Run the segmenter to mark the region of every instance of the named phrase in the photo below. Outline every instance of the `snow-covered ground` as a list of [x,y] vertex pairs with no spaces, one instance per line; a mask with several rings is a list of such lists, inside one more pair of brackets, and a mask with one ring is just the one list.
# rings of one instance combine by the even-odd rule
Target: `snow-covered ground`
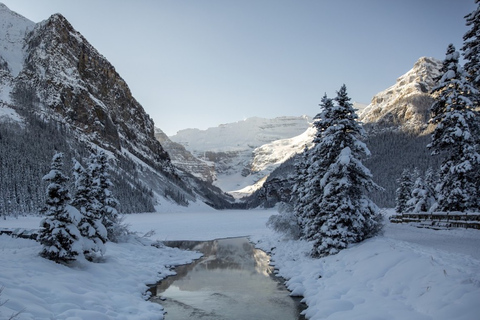
[[413,226],[391,224],[387,222],[384,234],[352,246],[336,255],[320,259],[312,259],[307,257],[312,245],[303,241],[286,241],[277,236],[254,238],[265,251],[273,251],[272,258],[280,276],[288,279],[287,285],[294,295],[301,295],[309,307],[306,311],[307,319],[392,319],[458,319],[471,320],[480,319],[480,231],[459,229],[438,231],[429,229],[419,229]]
[[[309,307],[306,312],[311,319],[480,319],[480,231],[459,229],[438,231],[386,223],[385,234],[350,247],[336,255],[321,259],[312,259],[307,256],[311,244],[305,242],[284,240],[265,227],[265,222],[274,211],[269,210],[223,211],[139,214],[127,216],[131,229],[141,232],[156,231],[150,240],[201,240],[248,235],[268,252],[273,248],[273,259],[279,274],[288,280],[287,284],[293,293],[303,295]],[[6,302],[0,309],[0,319],[8,318],[15,311],[26,309],[17,319],[160,319],[162,314],[161,306],[144,300],[146,285],[170,274],[169,266],[189,262],[199,254],[168,248],[156,248],[136,242],[117,244],[108,243],[104,261],[97,263],[79,261],[72,267],[66,267],[38,257],[40,246],[34,241],[0,236],[0,286],[4,287],[0,300]],[[0,227],[15,227],[36,228],[40,218],[20,218],[0,221]]]

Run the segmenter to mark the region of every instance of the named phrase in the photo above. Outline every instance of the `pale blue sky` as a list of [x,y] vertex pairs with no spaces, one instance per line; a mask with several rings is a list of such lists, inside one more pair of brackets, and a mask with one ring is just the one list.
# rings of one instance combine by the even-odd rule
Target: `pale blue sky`
[[62,13],[115,67],[131,88],[133,94],[154,120],[156,125],[170,135],[181,129],[194,127],[202,129],[255,116],[270,118],[285,115],[315,115],[319,110],[318,103],[325,92],[331,97],[345,83],[352,100],[367,104],[375,94],[394,84],[397,77],[408,71],[421,55],[443,59],[448,44],[453,43],[460,49],[463,35],[467,30],[463,17],[475,8],[474,0],[247,0],[240,1],[220,0],[81,0],[0,0],[10,8],[35,22],[44,20],[54,13]]

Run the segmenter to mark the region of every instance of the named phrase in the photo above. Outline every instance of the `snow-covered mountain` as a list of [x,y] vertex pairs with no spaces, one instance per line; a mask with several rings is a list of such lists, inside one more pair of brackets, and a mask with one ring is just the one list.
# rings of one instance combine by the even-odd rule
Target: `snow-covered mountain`
[[[3,119],[15,119],[23,125],[2,124],[2,136],[8,137],[8,141],[2,140],[2,157],[8,158],[1,164],[16,175],[27,174],[31,176],[1,180],[10,187],[0,185],[0,210],[3,203],[16,203],[21,207],[25,206],[32,210],[30,203],[41,203],[41,199],[29,199],[31,191],[22,189],[33,187],[20,182],[24,180],[38,184],[53,154],[57,150],[80,159],[89,153],[89,149],[101,148],[107,151],[115,168],[116,182],[120,189],[120,202],[151,203],[158,206],[167,202],[166,198],[184,205],[199,200],[215,205],[228,199],[221,191],[174,167],[169,156],[155,136],[155,130],[153,121],[133,96],[128,86],[115,69],[62,15],[56,14],[44,21],[35,23],[10,10],[0,3],[0,106]],[[23,148],[23,154],[35,154],[36,159],[26,157],[21,161],[17,160],[19,147]],[[27,141],[29,135],[36,144],[26,145],[21,140]],[[132,210],[153,210],[149,208],[132,208]],[[24,170],[33,167],[35,173]],[[14,182],[15,194],[10,193]],[[133,201],[136,194],[139,198]]]
[[392,128],[399,127],[410,130],[420,131],[426,128],[430,113],[429,109],[433,102],[433,99],[429,93],[435,83],[434,78],[438,76],[442,62],[433,58],[421,57],[414,65],[412,69],[397,79],[396,83],[385,90],[375,95],[370,103],[366,108],[359,112],[359,117],[362,122],[376,125],[383,128],[387,127]]
[[251,173],[243,184],[250,183],[241,189],[229,192],[231,194],[236,198],[240,198],[248,196],[262,187],[266,180],[274,170],[291,158],[296,154],[302,153],[306,145],[309,149],[313,144],[313,138],[316,130],[311,125],[302,133],[294,137],[276,140],[258,147],[253,150],[253,158],[250,163]]
[[293,117],[284,116],[270,119],[255,117],[232,123],[224,124],[204,130],[196,129],[186,129],[178,131],[177,134],[170,137],[171,140],[180,143],[197,155],[207,151],[218,152],[239,151],[247,149],[251,149],[270,142],[288,137],[289,138],[304,132],[311,122],[311,118],[307,116]]
[[[205,130],[193,129],[180,130],[176,135],[170,137],[171,140],[182,145],[196,157],[209,166],[214,165],[216,178],[215,185],[231,193],[253,185],[265,177],[284,160],[302,149],[305,144],[297,139],[290,138],[304,134],[311,124],[311,118],[307,116],[299,117],[280,117],[272,119],[259,118],[255,117],[233,123],[225,124]],[[280,142],[284,139],[292,140]]]
[[[381,186],[385,188],[385,192],[376,192],[370,196],[381,206],[393,207],[395,197],[396,181],[403,169],[416,167],[422,171],[429,167],[436,167],[438,159],[430,156],[429,152],[426,146],[430,139],[429,133],[432,128],[428,125],[429,109],[434,99],[429,93],[435,82],[434,78],[438,76],[441,62],[433,58],[422,57],[414,65],[412,69],[398,78],[395,84],[374,96],[370,104],[365,107],[355,104],[360,119],[364,124],[367,131],[367,144],[373,156],[364,160],[364,164],[372,171],[375,181]],[[245,188],[236,195],[253,195],[247,200],[252,207],[261,204],[269,206],[279,201],[285,201],[289,199],[289,192],[294,176],[292,160],[282,163],[276,170],[254,185]],[[257,149],[258,155],[268,154],[273,158],[275,153],[283,149],[278,145],[283,145],[285,141],[277,141],[271,145],[266,145]],[[294,139],[296,146],[302,146],[311,142],[314,133],[313,128],[311,133],[299,136]]]

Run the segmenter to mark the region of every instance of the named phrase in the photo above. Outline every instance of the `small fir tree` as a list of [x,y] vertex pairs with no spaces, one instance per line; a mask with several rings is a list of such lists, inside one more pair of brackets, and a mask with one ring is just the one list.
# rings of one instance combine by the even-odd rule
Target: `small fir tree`
[[425,173],[425,178],[424,180],[427,193],[427,196],[426,194],[429,210],[429,212],[432,212],[436,210],[436,202],[437,204],[435,188],[438,182],[437,172],[431,168],[428,168]]
[[42,178],[48,183],[46,197],[46,216],[40,223],[41,229],[38,236],[38,241],[44,246],[40,254],[44,257],[57,262],[67,262],[75,260],[82,252],[82,238],[77,226],[80,220],[81,216],[79,212],[68,204],[70,197],[69,192],[66,186],[68,179],[62,172],[63,162],[63,153],[56,153],[53,158],[50,168],[50,172]]
[[96,252],[97,253],[104,254],[106,250],[104,243],[107,241],[107,231],[102,222],[102,218],[97,210],[93,210],[97,205],[97,200],[94,196],[92,190],[92,179],[88,172],[78,161],[74,160],[74,164],[73,171],[75,179],[75,193],[72,200],[72,205],[78,209],[82,216],[78,227],[80,232],[83,237],[83,247],[84,255],[89,259],[93,259]]
[[400,185],[396,190],[396,201],[395,212],[401,213],[407,212],[407,207],[408,209],[407,202],[410,200],[413,187],[412,175],[409,169],[403,169],[401,176],[396,182]]
[[109,177],[108,159],[104,151],[98,151],[97,154],[93,154],[90,158],[89,172],[92,178],[92,194],[95,199],[95,207],[91,210],[95,212],[95,216],[100,216],[107,231],[107,236],[108,240],[115,242],[119,241],[121,237],[127,233],[127,227],[123,224],[123,220],[116,209],[118,202],[112,194],[111,189],[113,185]]
[[303,219],[301,227],[303,231],[303,237],[308,240],[312,240],[317,234],[323,222],[319,219],[320,205],[322,201],[323,193],[323,189],[321,185],[321,180],[327,169],[332,157],[330,150],[331,146],[324,141],[324,134],[331,124],[331,114],[334,106],[332,100],[325,94],[322,98],[320,105],[321,112],[315,116],[313,125],[317,129],[313,141],[314,145],[304,159],[306,170],[303,185],[304,191],[301,199],[303,207],[302,215]]
[[407,201],[406,206],[407,207],[406,212],[411,212],[415,213],[424,212],[428,212],[429,208],[430,208],[431,204],[429,200],[429,192],[427,187],[422,176],[418,176],[415,181],[412,187],[411,196],[409,200]]
[[314,225],[320,226],[312,240],[314,240],[312,256],[319,257],[337,253],[351,243],[359,242],[379,232],[381,216],[377,206],[364,193],[379,187],[373,182],[371,172],[360,162],[362,157],[370,155],[368,148],[358,138],[364,135],[364,130],[357,121],[357,116],[348,96],[344,84],[337,93],[336,103],[323,113],[323,119],[320,128],[324,131],[318,146],[325,158],[321,168],[327,169],[320,180],[320,188],[322,192],[321,202],[318,207],[318,212],[314,219]]
[[435,101],[431,108],[432,116],[430,122],[437,125],[432,135],[432,141],[428,146],[432,151],[433,155],[441,154],[445,156],[440,168],[439,179],[436,189],[438,201],[437,209],[441,211],[463,211],[477,209],[478,185],[476,178],[476,169],[480,162],[480,156],[476,150],[477,137],[475,136],[478,131],[478,113],[474,107],[474,103],[469,97],[478,93],[476,89],[466,80],[465,75],[458,61],[459,55],[454,46],[450,44],[447,49],[446,56],[441,69],[441,74],[438,80],[438,85],[433,88],[432,93],[437,96]]

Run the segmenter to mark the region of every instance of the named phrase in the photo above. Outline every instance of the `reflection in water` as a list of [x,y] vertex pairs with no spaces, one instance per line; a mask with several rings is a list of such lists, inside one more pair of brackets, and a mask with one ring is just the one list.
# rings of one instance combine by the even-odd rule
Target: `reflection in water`
[[299,315],[301,306],[298,301],[291,298],[285,286],[272,276],[273,269],[269,264],[269,256],[264,252],[256,248],[245,238],[233,238],[204,242],[167,242],[166,245],[203,252],[203,257],[188,265],[180,266],[176,268],[177,275],[163,280],[152,290],[153,296],[152,301],[159,301],[165,308],[167,320],[188,319],[233,319],[237,320],[248,319],[273,319],[277,320],[288,319],[305,319]]

